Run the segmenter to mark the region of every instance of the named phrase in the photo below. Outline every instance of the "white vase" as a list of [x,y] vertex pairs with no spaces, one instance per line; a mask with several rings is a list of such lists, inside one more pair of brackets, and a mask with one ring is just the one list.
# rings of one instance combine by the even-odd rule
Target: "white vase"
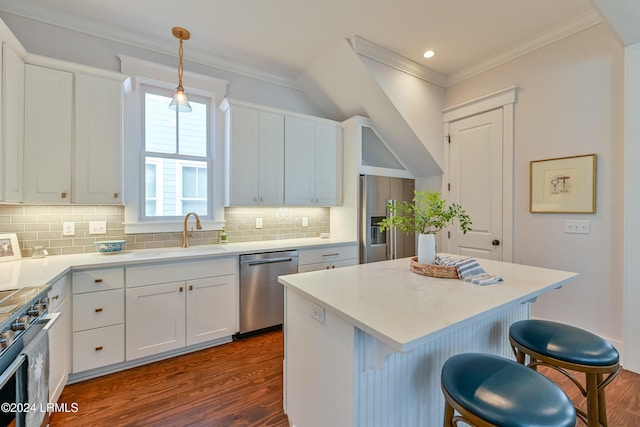
[[423,264],[434,264],[436,257],[436,245],[435,234],[418,234],[418,263]]

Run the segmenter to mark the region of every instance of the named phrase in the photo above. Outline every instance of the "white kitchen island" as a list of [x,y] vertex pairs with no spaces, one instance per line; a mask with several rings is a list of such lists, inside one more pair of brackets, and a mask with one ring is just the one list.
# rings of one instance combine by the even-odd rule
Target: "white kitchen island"
[[449,356],[462,352],[486,352],[514,358],[507,338],[510,323],[529,317],[529,306],[537,296],[561,286],[578,276],[574,273],[480,259],[481,266],[490,274],[503,276],[504,282],[483,286],[452,279],[438,279],[419,275],[409,270],[409,258],[285,276],[278,278],[285,287],[285,314],[284,407],[292,427],[433,427],[442,425],[443,400],[440,384],[440,367]]

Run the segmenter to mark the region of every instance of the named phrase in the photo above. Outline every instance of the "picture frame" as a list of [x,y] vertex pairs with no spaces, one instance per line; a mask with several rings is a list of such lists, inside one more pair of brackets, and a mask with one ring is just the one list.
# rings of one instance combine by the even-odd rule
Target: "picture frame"
[[18,241],[16,233],[7,233],[5,234],[0,234],[0,262],[4,262],[18,260],[22,258],[21,252]]
[[583,155],[530,161],[530,213],[580,213],[587,214],[596,212],[596,154]]

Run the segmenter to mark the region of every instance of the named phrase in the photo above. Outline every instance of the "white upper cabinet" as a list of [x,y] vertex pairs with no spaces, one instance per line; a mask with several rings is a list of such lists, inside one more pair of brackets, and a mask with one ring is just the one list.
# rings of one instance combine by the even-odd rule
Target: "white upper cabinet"
[[123,79],[120,75],[106,77],[56,68],[45,62],[45,66],[26,64],[25,97],[25,153],[24,200],[28,202],[63,203],[83,203],[118,204],[122,203]]
[[285,121],[285,205],[314,206],[333,206],[341,204],[342,192],[342,141],[341,128],[335,123],[291,116],[286,116]]
[[221,107],[225,111],[226,134],[225,147],[227,158],[227,180],[226,205],[230,206],[245,205],[258,205],[281,206],[284,200],[284,115],[280,113],[265,111],[241,105],[230,105],[226,100]]
[[0,201],[19,202],[23,200],[23,160],[24,138],[24,82],[25,64],[19,56],[9,45],[2,43],[2,82],[1,86],[2,96],[0,130],[1,128],[0,148]]
[[71,175],[71,156],[73,97],[73,73],[27,64],[25,78],[25,161],[24,192],[26,201],[70,203]]
[[72,200],[78,203],[120,203],[122,199],[122,167],[123,137],[122,130],[123,90],[121,81],[80,74],[75,75],[75,155]]

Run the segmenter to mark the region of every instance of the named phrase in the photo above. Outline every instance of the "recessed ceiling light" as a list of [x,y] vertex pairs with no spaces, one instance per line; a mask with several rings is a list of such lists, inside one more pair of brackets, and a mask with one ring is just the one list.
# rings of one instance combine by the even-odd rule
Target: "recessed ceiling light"
[[428,50],[424,53],[423,57],[428,59],[433,57],[435,55],[435,51],[433,50]]

